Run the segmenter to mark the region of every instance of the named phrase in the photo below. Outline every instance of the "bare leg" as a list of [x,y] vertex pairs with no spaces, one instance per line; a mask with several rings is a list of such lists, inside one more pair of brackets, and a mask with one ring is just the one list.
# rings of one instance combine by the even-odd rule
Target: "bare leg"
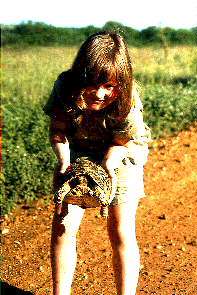
[[115,279],[117,290],[117,295],[132,295],[136,294],[136,289],[138,281],[140,262],[139,250],[137,244],[135,230],[135,217],[137,206],[137,202],[134,201],[133,204],[124,203],[110,208],[108,223],[108,230],[113,252],[113,262],[115,275]]
[[76,248],[76,235],[80,225],[83,216],[84,210],[77,206],[71,205],[65,205],[63,209],[64,213],[63,212],[64,217],[60,219],[60,215],[57,213],[58,210],[55,211],[52,228],[51,245],[51,264],[52,268],[53,288],[53,295],[70,295],[72,282],[76,264],[77,257]]

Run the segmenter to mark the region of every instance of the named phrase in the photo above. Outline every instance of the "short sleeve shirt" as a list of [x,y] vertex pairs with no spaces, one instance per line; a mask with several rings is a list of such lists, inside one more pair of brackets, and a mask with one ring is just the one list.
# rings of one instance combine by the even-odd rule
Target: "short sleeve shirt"
[[142,104],[139,97],[134,98],[134,104],[131,108],[127,116],[123,122],[118,122],[112,116],[108,115],[105,109],[98,111],[93,111],[81,109],[73,102],[74,100],[71,94],[70,89],[73,83],[69,71],[61,73],[55,83],[48,101],[44,108],[45,113],[56,120],[64,120],[66,123],[66,128],[65,135],[70,143],[70,147],[77,152],[96,153],[104,153],[109,146],[112,145],[115,139],[123,139],[127,141],[132,140],[137,144],[147,144],[150,135],[148,131],[148,127],[143,123],[142,108]]

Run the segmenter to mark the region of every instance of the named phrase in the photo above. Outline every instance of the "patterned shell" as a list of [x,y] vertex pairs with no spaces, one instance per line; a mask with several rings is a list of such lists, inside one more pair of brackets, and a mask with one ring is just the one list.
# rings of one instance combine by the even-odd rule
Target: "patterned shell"
[[111,181],[107,173],[101,166],[90,159],[86,157],[80,157],[75,160],[71,167],[66,171],[65,176],[65,181],[61,188],[55,193],[54,198],[57,203],[65,202],[72,204],[77,205],[83,208],[104,207],[108,206],[112,201],[113,197],[111,195]]

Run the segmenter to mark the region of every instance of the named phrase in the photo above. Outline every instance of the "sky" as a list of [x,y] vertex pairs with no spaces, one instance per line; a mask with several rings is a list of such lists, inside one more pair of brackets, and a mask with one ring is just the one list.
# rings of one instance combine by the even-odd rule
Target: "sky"
[[6,0],[1,4],[0,21],[1,24],[16,24],[30,20],[34,22],[42,22],[59,27],[84,27],[90,25],[101,28],[107,21],[115,21],[125,25],[139,30],[151,26],[164,27],[168,26],[176,29],[180,28],[184,28],[188,29],[197,26],[197,0],[110,0],[36,0]]

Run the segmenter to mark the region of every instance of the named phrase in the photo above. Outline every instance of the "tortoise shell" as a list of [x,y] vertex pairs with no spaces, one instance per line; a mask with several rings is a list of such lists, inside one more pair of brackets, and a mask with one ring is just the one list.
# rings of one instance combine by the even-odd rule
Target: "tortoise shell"
[[65,174],[65,180],[61,188],[56,192],[54,196],[56,203],[66,202],[72,204],[77,205],[83,208],[90,208],[102,206],[107,206],[111,203],[113,198],[111,195],[111,181],[108,174],[102,166],[87,157],[81,157],[77,158],[67,170]]

